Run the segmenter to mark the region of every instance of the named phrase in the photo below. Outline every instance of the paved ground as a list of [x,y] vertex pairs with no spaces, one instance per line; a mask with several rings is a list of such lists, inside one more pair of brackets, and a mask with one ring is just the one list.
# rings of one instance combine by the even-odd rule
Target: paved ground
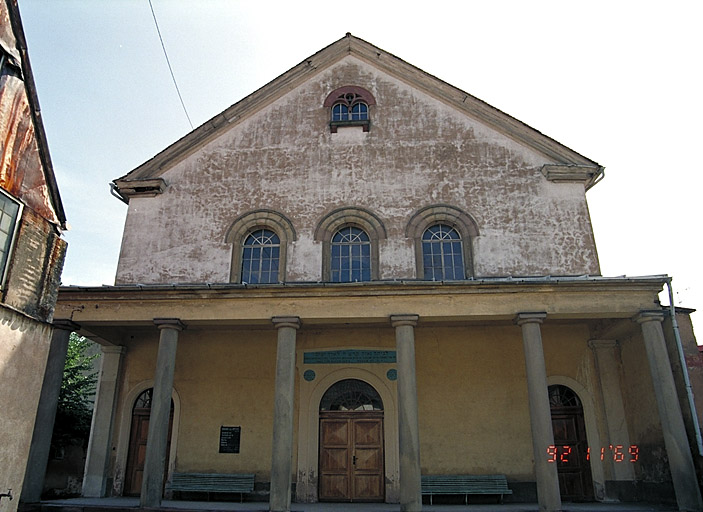
[[[139,498],[128,498],[120,497],[99,499],[81,498],[66,500],[55,500],[42,502],[41,512],[49,512],[55,508],[70,508],[72,512],[91,512],[91,509],[100,508],[102,512],[107,508],[136,509],[139,505]],[[175,501],[164,500],[161,508],[176,512],[184,510],[197,511],[217,511],[262,512],[268,511],[268,504],[263,502],[251,502],[245,503],[219,502]],[[677,512],[677,506],[646,503],[636,504],[604,503],[563,503],[563,512]],[[396,504],[350,504],[328,503],[302,504],[292,503],[291,512],[398,512],[400,507]],[[423,505],[423,512],[539,512],[537,504],[478,505]]]

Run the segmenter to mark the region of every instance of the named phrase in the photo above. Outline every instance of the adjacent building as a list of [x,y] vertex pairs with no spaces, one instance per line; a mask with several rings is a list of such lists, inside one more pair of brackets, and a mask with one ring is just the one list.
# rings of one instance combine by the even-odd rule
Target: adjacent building
[[701,498],[682,411],[668,352],[663,320],[670,314],[657,301],[668,276],[602,277],[585,193],[602,179],[604,167],[463,91],[348,33],[215,117],[113,183],[113,192],[129,205],[114,287],[62,287],[56,315],[103,345],[102,371],[83,486],[84,496],[138,495],[143,506],[157,506],[175,473],[254,473],[256,485],[247,499],[269,499],[271,511],[288,511],[291,501],[373,501],[400,503],[401,510],[421,510],[421,475],[505,474],[514,501],[539,501],[544,510],[560,510],[562,500],[636,500],[650,497],[677,500],[682,510],[701,510]]
[[[61,236],[66,220],[52,167],[16,1],[0,1],[0,391],[0,512],[15,511],[22,491],[29,459],[46,461],[45,454],[35,452],[34,459],[29,456],[35,425],[49,435],[36,436],[45,440],[47,450],[56,402],[50,395],[57,393],[69,331],[55,329],[52,322],[66,246]],[[59,380],[42,391],[42,374],[58,371]],[[48,407],[40,408],[40,396]]]

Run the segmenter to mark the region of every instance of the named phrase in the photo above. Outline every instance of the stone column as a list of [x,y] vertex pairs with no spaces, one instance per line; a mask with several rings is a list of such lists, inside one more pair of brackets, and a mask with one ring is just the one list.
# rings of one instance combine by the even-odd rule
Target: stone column
[[635,319],[641,326],[644,338],[644,343],[648,359],[666,448],[678,506],[680,511],[703,511],[703,503],[697,481],[696,473],[684,424],[661,323],[665,316],[661,310],[641,312]]
[[522,328],[523,343],[525,358],[529,408],[538,499],[540,511],[553,512],[561,510],[561,501],[556,463],[550,463],[547,452],[548,447],[554,445],[554,439],[551,420],[551,412],[549,403],[546,371],[540,325],[546,317],[546,313],[520,313],[517,317],[516,323]]
[[412,314],[405,315],[394,315],[390,316],[391,324],[395,329],[398,373],[397,386],[399,434],[399,447],[400,465],[399,469],[400,485],[400,506],[402,512],[416,512],[422,509],[420,457],[417,391],[416,377],[414,328],[420,316]]
[[57,322],[54,325],[47,361],[45,368],[33,433],[20,500],[25,503],[32,503],[40,501],[50,450],[51,441],[67,351],[70,334],[80,326],[69,321]]
[[107,493],[107,473],[111,450],[112,429],[113,425],[118,387],[117,385],[125,347],[117,346],[102,346],[102,357],[91,427],[90,438],[87,451],[82,490],[82,497],[105,497]]
[[[630,441],[620,381],[621,374],[618,343],[614,340],[590,340],[589,345],[594,352],[605,412],[606,425],[609,440],[606,444],[622,445],[626,454],[630,445]],[[635,477],[633,464],[616,463],[608,457],[611,479],[618,481],[633,481]]]
[[301,325],[299,317],[273,317],[272,321],[278,331],[275,394],[271,476],[270,489],[270,512],[290,512],[291,498],[291,484],[293,445],[294,386],[296,355],[296,331]]
[[160,507],[163,492],[164,472],[168,455],[167,451],[169,419],[178,339],[179,333],[186,326],[178,319],[154,319],[154,323],[160,330],[160,335],[149,424],[145,461],[140,500],[140,507],[145,508]]

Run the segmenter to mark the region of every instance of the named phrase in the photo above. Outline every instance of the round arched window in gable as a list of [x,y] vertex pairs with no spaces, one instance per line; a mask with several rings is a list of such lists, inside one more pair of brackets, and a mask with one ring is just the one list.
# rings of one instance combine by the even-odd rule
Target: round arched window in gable
[[347,379],[338,382],[330,387],[322,397],[320,405],[320,411],[379,411],[383,410],[383,404],[380,395],[372,386],[365,382],[355,379]]
[[365,89],[357,86],[345,86],[331,92],[327,97],[324,103],[325,108],[331,108],[331,112],[330,125],[332,133],[336,133],[338,126],[362,126],[365,132],[369,130],[369,106],[377,104],[375,99],[371,93]]

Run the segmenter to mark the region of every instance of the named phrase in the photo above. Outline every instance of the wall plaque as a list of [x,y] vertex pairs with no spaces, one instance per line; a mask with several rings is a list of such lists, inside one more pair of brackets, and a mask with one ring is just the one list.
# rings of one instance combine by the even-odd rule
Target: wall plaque
[[239,453],[240,449],[240,444],[241,426],[221,426],[220,433],[219,453]]
[[392,350],[336,350],[334,351],[326,351],[308,352],[304,354],[304,364],[352,364],[375,363],[396,363],[396,351]]

